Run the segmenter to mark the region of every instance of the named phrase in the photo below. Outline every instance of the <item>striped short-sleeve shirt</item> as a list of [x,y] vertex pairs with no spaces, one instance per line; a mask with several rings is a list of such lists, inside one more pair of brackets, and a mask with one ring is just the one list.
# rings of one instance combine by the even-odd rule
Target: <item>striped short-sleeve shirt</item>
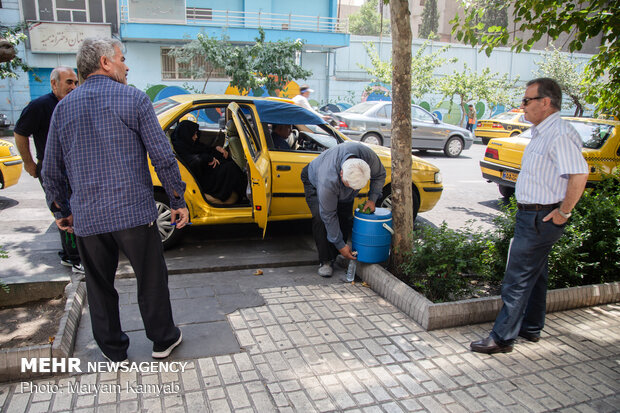
[[532,137],[524,152],[520,171],[516,185],[516,196],[517,202],[527,204],[550,204],[561,202],[564,198],[566,193],[569,175],[576,174],[588,174],[588,166],[582,154],[582,141],[578,133],[572,125],[561,118],[559,112],[555,112],[538,125],[532,127]]

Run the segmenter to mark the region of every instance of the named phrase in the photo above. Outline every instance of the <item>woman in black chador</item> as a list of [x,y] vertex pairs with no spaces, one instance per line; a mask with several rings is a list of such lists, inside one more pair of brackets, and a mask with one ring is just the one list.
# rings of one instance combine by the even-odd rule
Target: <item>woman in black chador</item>
[[197,180],[200,186],[205,193],[205,197],[210,203],[227,204],[232,204],[242,197],[246,187],[246,176],[236,164],[230,159],[227,151],[220,146],[213,148],[200,142],[200,136],[199,125],[193,121],[183,120],[178,125],[173,132],[171,138],[175,152],[188,167]]

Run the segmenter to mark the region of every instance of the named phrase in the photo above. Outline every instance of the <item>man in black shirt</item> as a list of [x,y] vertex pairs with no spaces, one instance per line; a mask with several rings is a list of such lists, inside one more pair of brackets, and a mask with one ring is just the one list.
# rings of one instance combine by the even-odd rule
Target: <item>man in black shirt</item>
[[[78,86],[78,79],[73,69],[63,66],[54,69],[51,74],[51,82],[52,92],[32,100],[23,110],[14,128],[14,135],[16,144],[24,163],[24,169],[34,178],[40,178],[40,174],[51,117],[58,102]],[[65,231],[59,230],[63,250],[59,252],[62,265],[73,267],[73,272],[80,273],[84,272],[77,249],[74,235]],[[32,134],[34,142],[37,161],[33,160],[30,149],[29,138]]]

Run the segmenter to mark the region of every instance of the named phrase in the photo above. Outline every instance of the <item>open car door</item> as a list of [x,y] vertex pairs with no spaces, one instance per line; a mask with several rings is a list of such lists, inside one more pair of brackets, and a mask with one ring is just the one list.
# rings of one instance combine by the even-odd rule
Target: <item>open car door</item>
[[252,206],[254,220],[263,231],[263,238],[265,236],[271,201],[271,164],[267,147],[261,143],[260,137],[256,133],[254,128],[252,128],[241,108],[237,103],[233,102],[228,105],[227,110],[227,118],[233,120],[243,151],[242,155],[239,147],[235,148],[234,137],[229,136],[229,149],[234,160],[239,164],[238,159],[242,157],[246,158],[241,162],[244,166],[249,178],[251,193],[247,194]]

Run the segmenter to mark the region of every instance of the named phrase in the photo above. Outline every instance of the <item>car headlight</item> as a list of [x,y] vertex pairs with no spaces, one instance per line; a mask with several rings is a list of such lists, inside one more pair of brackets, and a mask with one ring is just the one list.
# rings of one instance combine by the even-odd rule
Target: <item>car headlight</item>
[[19,155],[18,151],[17,150],[14,146],[10,145],[12,146],[9,146],[9,151],[11,155],[11,156],[15,156]]
[[442,176],[440,172],[436,172],[434,175],[434,182],[438,184],[442,183]]

